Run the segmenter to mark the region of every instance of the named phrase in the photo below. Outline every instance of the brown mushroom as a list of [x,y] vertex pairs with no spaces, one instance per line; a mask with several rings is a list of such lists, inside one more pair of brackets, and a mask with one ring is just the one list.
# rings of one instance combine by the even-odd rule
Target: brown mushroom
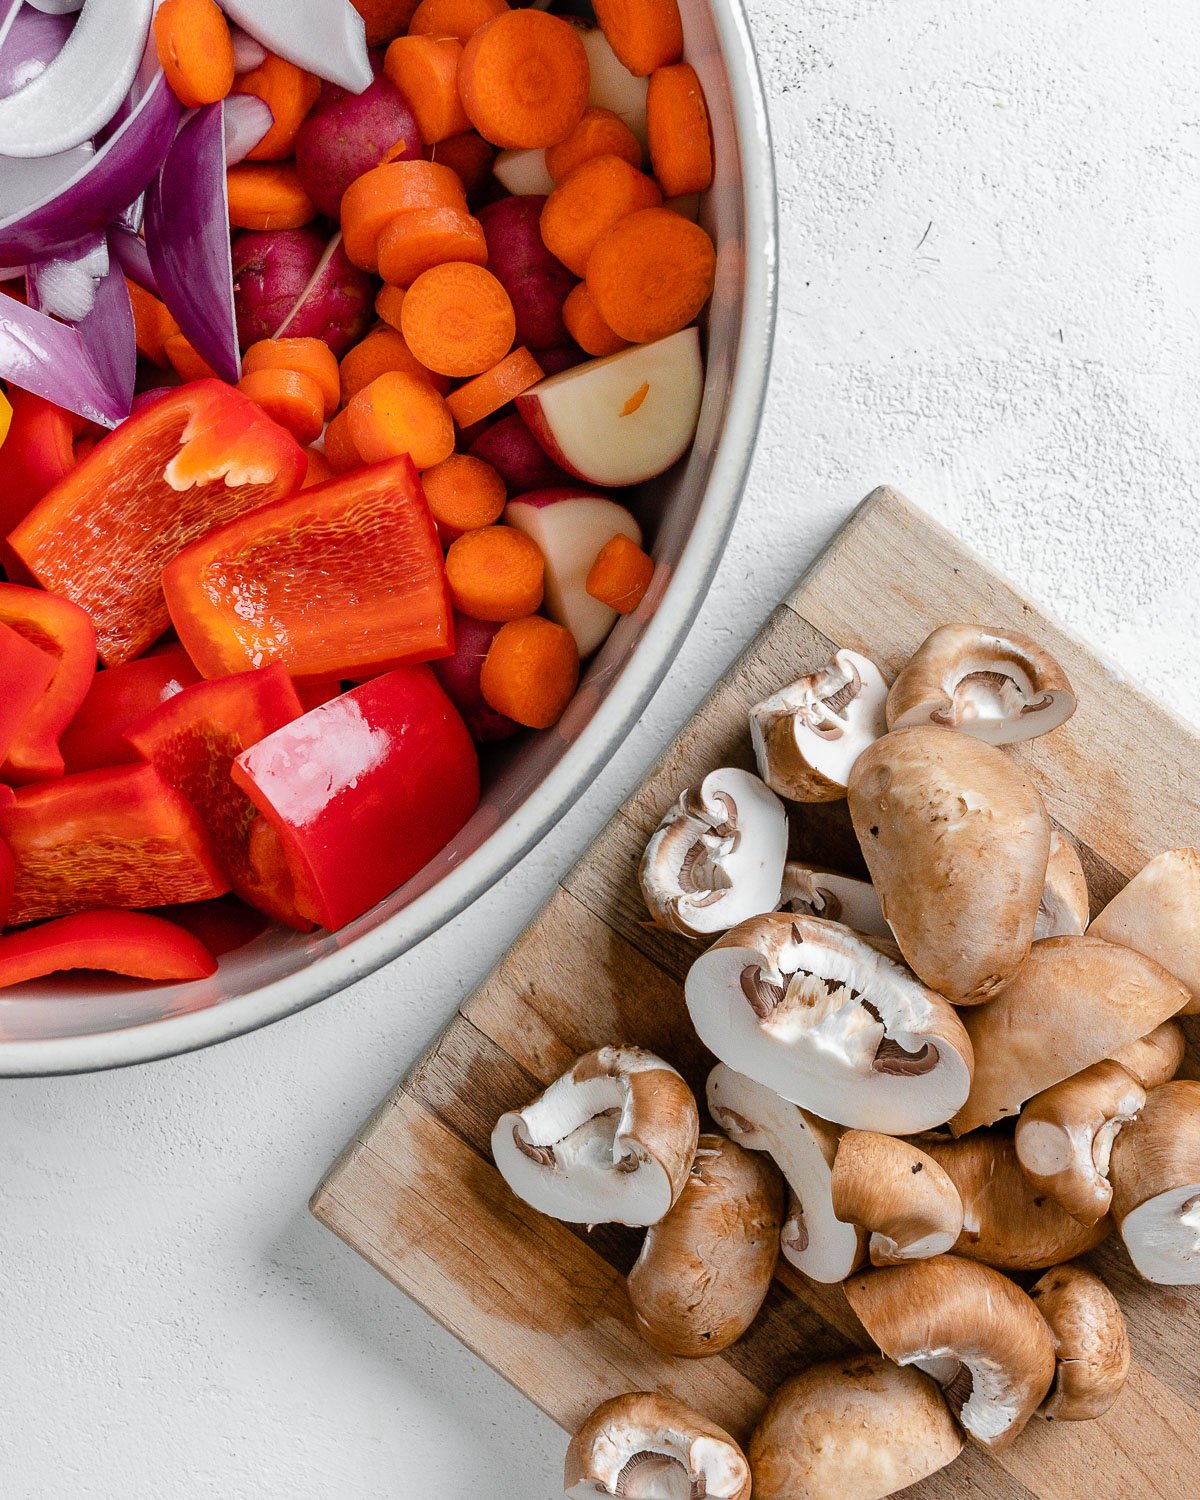
[[945,1253],[953,1247],[963,1229],[963,1205],[955,1185],[938,1162],[911,1142],[869,1131],[847,1130],[838,1144],[832,1175],[832,1205],[838,1218],[870,1231],[869,1254],[873,1265],[888,1265]]
[[1186,1037],[1178,1020],[1167,1020],[1146,1035],[1113,1051],[1110,1059],[1118,1063],[1147,1090],[1153,1089],[1175,1077],[1183,1061],[1186,1050]]
[[1056,830],[1052,829],[1046,878],[1035,926],[1035,941],[1048,937],[1081,934],[1089,927],[1089,894],[1081,861],[1075,847]]
[[1125,1127],[1114,1143],[1109,1173],[1113,1191],[1113,1214],[1136,1270],[1149,1281],[1170,1285],[1200,1285],[1200,1081],[1175,1080],[1150,1091],[1138,1119]]
[[662,1500],[751,1500],[751,1472],[744,1452],[726,1431],[674,1397],[656,1392],[632,1392],[606,1401],[592,1413],[572,1438],[565,1460],[564,1485],[566,1500],[594,1500],[598,1496],[624,1497],[657,1496]]
[[1185,848],[1164,852],[1149,862],[1107,905],[1092,923],[1091,932],[1109,941],[1127,946],[1153,959],[1183,982],[1190,995],[1183,1014],[1200,1014],[1200,850]]
[[1050,1328],[1056,1346],[1056,1371],[1054,1384],[1041,1410],[1048,1419],[1074,1421],[1098,1418],[1111,1408],[1124,1386],[1131,1365],[1131,1351],[1126,1322],[1116,1298],[1099,1277],[1079,1264],[1068,1263],[1049,1270],[1029,1293]]

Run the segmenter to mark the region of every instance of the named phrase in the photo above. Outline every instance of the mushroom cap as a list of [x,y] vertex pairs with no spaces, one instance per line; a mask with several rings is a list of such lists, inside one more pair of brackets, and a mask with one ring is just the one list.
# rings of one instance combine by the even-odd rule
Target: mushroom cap
[[785,865],[781,895],[782,906],[785,910],[841,923],[862,934],[891,939],[891,930],[884,917],[877,893],[869,882],[818,867],[790,861]]
[[1112,1144],[1119,1130],[1135,1116],[1145,1103],[1146,1091],[1121,1065],[1106,1059],[1027,1100],[1018,1119],[1014,1141],[1019,1165],[1032,1186],[1049,1195],[1081,1224],[1092,1225],[1109,1212],[1113,1193],[1107,1177]]
[[1182,1064],[1186,1050],[1187,1040],[1179,1021],[1172,1019],[1164,1022],[1146,1035],[1113,1051],[1111,1060],[1117,1062],[1148,1091],[1174,1078]]
[[872,1265],[888,1265],[945,1253],[952,1248],[963,1230],[963,1207],[957,1188],[939,1163],[913,1143],[874,1132],[847,1130],[839,1143],[832,1175],[832,1202],[837,1217],[871,1231],[869,1249]]
[[1010,1280],[991,1267],[955,1256],[944,1256],[858,1273],[845,1284],[846,1297],[872,1339],[889,1358],[902,1365],[915,1364],[937,1379],[964,1429],[986,1448],[1001,1448],[1017,1435],[1046,1396],[1055,1374],[1055,1352],[1050,1330],[1031,1299]]
[[896,1134],[913,1133],[946,1121],[969,1092],[972,1058],[963,1025],[950,1005],[857,934],[835,923],[799,915],[768,914],[736,927],[693,962],[685,982],[685,999],[698,1036],[720,1060],[815,1114],[836,1123]]
[[1088,888],[1079,855],[1073,844],[1052,828],[1046,878],[1035,925],[1035,941],[1053,936],[1080,935],[1088,928],[1090,909]]
[[709,1113],[738,1144],[750,1150],[770,1154],[792,1191],[781,1237],[782,1253],[789,1263],[819,1283],[830,1284],[843,1281],[863,1259],[866,1237],[857,1227],[836,1217],[831,1198],[831,1172],[841,1131],[722,1063],[709,1074],[707,1093]]
[[639,1048],[607,1046],[582,1056],[571,1069],[522,1110],[503,1113],[494,1129],[491,1144],[495,1163],[514,1193],[542,1213],[569,1223],[618,1223],[640,1227],[659,1221],[682,1191],[692,1165],[699,1129],[696,1099],[679,1073],[661,1058]]
[[626,1283],[640,1333],[656,1351],[695,1358],[717,1353],[732,1345],[751,1324],[767,1294],[778,1257],[784,1203],[783,1182],[769,1159],[716,1134],[701,1134],[692,1171],[673,1207],[648,1233]]
[[567,1500],[595,1500],[596,1496],[660,1495],[665,1500],[683,1500],[700,1493],[708,1500],[751,1500],[751,1470],[743,1451],[727,1432],[675,1398],[655,1392],[634,1392],[607,1400],[592,1413],[571,1440],[565,1460],[564,1484]]
[[1054,1384],[1041,1410],[1048,1419],[1075,1421],[1101,1417],[1113,1404],[1124,1386],[1131,1365],[1131,1350],[1126,1323],[1118,1301],[1100,1278],[1079,1264],[1068,1263],[1048,1271],[1029,1292],[1049,1326],[1056,1346],[1056,1371]]
[[952,623],[933,630],[894,681],[887,700],[888,729],[928,725],[954,729],[994,745],[1013,743],[1048,733],[1066,721],[1076,710],[1076,697],[1061,666],[1044,648],[1022,633],[967,623]]
[[791,800],[806,802],[836,801],[845,797],[848,779],[857,756],[887,729],[885,711],[888,687],[879,667],[868,658],[851,650],[838,650],[831,662],[753,706],[749,714],[751,737],[760,774],[771,788]]
[[1051,1197],[1034,1186],[1021,1169],[1011,1135],[986,1130],[957,1140],[928,1138],[922,1141],[923,1148],[941,1165],[956,1186],[963,1206],[963,1229],[953,1253],[1006,1270],[1039,1270],[1062,1263],[1096,1247],[1111,1231],[1113,1222],[1105,1217],[1088,1226],[1073,1218]]
[[1175,1080],[1150,1091],[1138,1119],[1125,1127],[1114,1143],[1110,1168],[1113,1191],[1113,1213],[1135,1268],[1149,1281],[1171,1285],[1200,1285],[1200,1081]]
[[963,1017],[975,1050],[976,1064],[970,1096],[950,1125],[956,1135],[1019,1113],[1026,1100],[1097,1062],[1110,1058],[1115,1050],[1143,1036],[1178,1012],[1188,995],[1183,985],[1158,964],[1133,950],[1109,943],[1089,932],[1081,936],[1052,938],[1037,943],[1011,981],[991,1003]]
[[772,1399],[748,1446],[756,1500],[880,1500],[929,1476],[954,1460],[961,1451],[963,1439],[936,1384],[913,1368],[903,1368],[878,1355],[857,1354],[811,1366],[785,1382]]
[[995,747],[945,729],[912,728],[896,731],[875,742],[857,761],[849,786],[849,810],[885,916],[910,967],[931,988],[960,1006],[990,1000],[1029,954],[1046,877],[1051,829],[1040,794],[1014,763]]
[[1089,930],[1108,941],[1130,947],[1151,958],[1183,982],[1190,994],[1183,1014],[1200,1014],[1200,850],[1185,848],[1164,852],[1149,862],[1101,911]]
[[756,775],[738,768],[725,767],[709,772],[697,790],[686,789],[666,814],[645,848],[639,871],[641,889],[654,925],[695,939],[721,932],[745,919],[778,906],[788,838],[786,811],[778,798]]

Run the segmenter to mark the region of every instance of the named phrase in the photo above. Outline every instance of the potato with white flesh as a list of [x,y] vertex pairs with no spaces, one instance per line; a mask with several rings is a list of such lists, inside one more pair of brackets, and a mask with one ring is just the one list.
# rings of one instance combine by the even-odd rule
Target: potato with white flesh
[[490,1141],[496,1166],[517,1196],[550,1217],[577,1224],[616,1223],[638,1227],[657,1223],[670,1208],[688,1180],[700,1128],[695,1098],[679,1073],[661,1058],[639,1048],[607,1046],[587,1054],[524,1109],[501,1115]]
[[1116,1050],[1144,1036],[1183,1008],[1188,992],[1181,982],[1147,957],[1089,934],[1054,938],[1037,942],[1010,982],[989,1005],[965,1013],[964,1020],[975,1050],[976,1066],[969,1098],[949,1125],[956,1136],[1019,1113],[1027,1099],[1111,1056]]
[[621,534],[640,547],[642,540],[641,528],[627,508],[607,498],[585,490],[560,487],[529,492],[508,503],[503,520],[535,541],[544,561],[544,607],[550,618],[573,633],[581,658],[586,658],[602,644],[618,618],[616,610],[587,593],[586,576],[604,544]]
[[1055,1377],[1055,1349],[1050,1329],[1027,1294],[1005,1276],[988,1266],[956,1256],[945,1256],[862,1272],[846,1282],[845,1291],[851,1307],[882,1352],[901,1366],[915,1365],[940,1383],[948,1404],[967,1433],[985,1448],[1000,1449],[1017,1436],[1044,1399]]
[[963,1230],[953,1248],[955,1254],[1005,1270],[1041,1270],[1068,1261],[1094,1248],[1112,1231],[1112,1221],[1103,1217],[1091,1225],[1081,1224],[1048,1195],[1039,1191],[1022,1172],[1011,1136],[988,1130],[956,1140],[927,1137],[919,1144],[947,1174],[960,1195],[963,1217]]
[[1076,697],[1062,668],[1050,654],[1023,633],[954,622],[937,628],[925,640],[893,683],[887,702],[887,722],[890,729],[929,725],[957,730],[994,745],[1008,744],[1044,735],[1062,725],[1076,710]]
[[1139,1117],[1124,1128],[1114,1143],[1109,1175],[1113,1188],[1113,1214],[1135,1267],[1146,1280],[1165,1285],[1200,1285],[1200,1082],[1176,1079],[1150,1091]]
[[567,473],[590,484],[616,489],[642,483],[664,472],[683,456],[695,436],[703,393],[704,370],[698,329],[691,327],[657,341],[632,347],[576,365],[546,378],[515,399],[519,413],[547,455]]
[[1113,1197],[1108,1172],[1113,1142],[1122,1127],[1135,1117],[1147,1100],[1145,1088],[1120,1065],[1106,1059],[1031,1098],[1022,1109],[1013,1139],[1020,1166],[1032,1186],[1049,1195],[1081,1224],[1092,1225],[1108,1213]]
[[654,925],[694,939],[713,935],[778,906],[786,857],[788,834],[786,814],[781,801],[753,774],[737,768],[722,768],[708,774],[697,791],[686,789],[665,816],[648,843],[640,865],[638,881]]
[[564,1468],[565,1500],[595,1500],[596,1496],[633,1497],[655,1500],[750,1500],[752,1473],[744,1452],[727,1432],[672,1396],[653,1392],[634,1392],[608,1400],[593,1412],[570,1441]]
[[1187,1044],[1183,1029],[1177,1020],[1172,1019],[1164,1022],[1146,1035],[1113,1051],[1111,1060],[1118,1063],[1148,1091],[1174,1078],[1183,1062]]
[[634,75],[617,58],[602,31],[597,28],[580,29],[579,35],[588,59],[590,74],[588,105],[606,108],[618,115],[631,130],[645,151],[647,144],[647,102],[649,78]]
[[1046,879],[1051,828],[1040,793],[1012,760],[993,746],[943,728],[909,728],[890,733],[865,750],[851,773],[848,809],[885,915],[908,964],[928,986],[958,1005],[976,1005],[993,998],[1029,954]]
[[750,708],[751,737],[760,774],[772,789],[791,800],[802,802],[836,801],[845,797],[850,774],[859,755],[886,730],[885,710],[888,688],[880,669],[869,658],[849,650],[838,650],[830,662]]
[[935,1382],[913,1368],[903,1368],[878,1355],[856,1354],[815,1365],[788,1380],[775,1394],[750,1441],[748,1452],[753,1475],[755,1500],[882,1500],[944,1468],[959,1455],[964,1441]]
[[657,1351],[691,1359],[721,1352],[742,1336],[755,1318],[769,1290],[778,1255],[784,1204],[783,1182],[771,1162],[718,1134],[701,1134],[694,1164],[679,1196],[667,1215],[648,1230],[639,1256],[628,1275],[627,1288],[641,1335]]
[[938,1162],[914,1143],[871,1131],[849,1130],[841,1137],[834,1160],[831,1187],[833,1209],[839,1219],[870,1232],[869,1254],[872,1265],[879,1266],[926,1258],[950,1251],[963,1231],[963,1206],[956,1186]]
[[1101,1279],[1080,1264],[1066,1264],[1052,1269],[1036,1283],[1029,1293],[1050,1328],[1056,1347],[1056,1370],[1054,1384],[1040,1411],[1049,1420],[1079,1421],[1098,1418],[1111,1408],[1125,1385],[1131,1362],[1131,1350],[1125,1318],[1115,1297]]
[[866,1236],[855,1224],[838,1220],[831,1197],[832,1170],[841,1130],[781,1098],[774,1091],[720,1063],[709,1074],[707,1089],[708,1112],[735,1142],[749,1150],[769,1154],[786,1179],[791,1195],[781,1238],[782,1254],[791,1265],[821,1284],[842,1282],[863,1261]]
[[531,195],[548,196],[556,186],[546,166],[545,148],[502,149],[495,157],[492,167],[493,175],[510,194],[521,196]]
[[1200,850],[1178,849],[1164,852],[1148,863],[1102,910],[1089,929],[1094,935],[1133,949],[1156,961],[1180,980],[1190,992],[1183,1014],[1200,1014]]
[[1080,935],[1088,928],[1090,907],[1086,880],[1078,853],[1070,842],[1052,829],[1046,878],[1036,917],[1034,936],[1035,941],[1054,936]]
[[869,882],[815,866],[788,860],[784,870],[781,901],[784,910],[837,922],[866,935],[891,939],[891,930],[884,918],[877,894]]
[[968,1095],[973,1064],[969,1038],[953,1007],[852,930],[822,919],[769,913],[740,924],[693,962],[685,982],[685,1000],[698,1036],[720,1060],[822,1118],[836,1123],[893,1134],[913,1134],[948,1121]]

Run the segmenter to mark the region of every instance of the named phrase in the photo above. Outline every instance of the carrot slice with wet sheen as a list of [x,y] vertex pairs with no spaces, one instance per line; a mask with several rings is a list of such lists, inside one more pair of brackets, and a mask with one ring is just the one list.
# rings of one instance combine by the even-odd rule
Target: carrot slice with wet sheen
[[463,51],[458,73],[459,92],[469,120],[485,139],[504,148],[546,147],[563,140],[579,123],[587,103],[591,75],[586,52],[574,26],[560,18],[535,10],[516,10],[499,15],[474,32]]

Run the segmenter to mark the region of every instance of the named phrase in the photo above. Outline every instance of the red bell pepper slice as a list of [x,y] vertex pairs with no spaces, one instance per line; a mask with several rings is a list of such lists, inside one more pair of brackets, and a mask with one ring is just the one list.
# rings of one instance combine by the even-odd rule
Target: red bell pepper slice
[[171,697],[202,681],[182,645],[174,647],[96,674],[80,708],[61,737],[59,747],[68,773],[74,773],[138,761],[138,753],[125,738],[125,731]]
[[229,887],[196,811],[148,764],[81,773],[20,790],[0,803],[0,834],[15,858],[15,885],[10,919],[14,925],[100,907],[128,909],[197,901],[224,894]]
[[254,804],[231,779],[230,771],[236,757],[274,731],[300,717],[302,705],[284,667],[275,666],[200,683],[172,697],[127,730],[128,741],[199,814],[236,895],[274,918],[306,931],[313,925],[297,912],[291,879],[278,880],[282,864],[260,840],[251,843],[252,828],[262,821]]
[[95,623],[101,659],[110,667],[140,656],[170,624],[161,584],[162,568],[193,540],[225,522],[296,491],[308,466],[300,445],[241,392],[212,379],[186,384],[122,423],[46,495],[8,537],[14,552],[44,587],[86,608]]
[[12,901],[15,879],[15,861],[6,844],[0,841],[0,929],[7,924]]
[[404,667],[359,686],[268,736],[234,761],[233,776],[275,828],[296,878],[300,907],[326,928],[335,929],[353,920],[420,871],[467,823],[479,801],[479,775],[476,749],[460,717],[427,667]]
[[74,914],[0,938],[0,988],[70,969],[101,970],[144,980],[187,981],[208,977],[216,971],[216,962],[201,942],[190,933],[162,918],[138,912],[100,910]]
[[344,475],[234,521],[190,546],[167,567],[162,583],[176,630],[200,671],[208,678],[280,661],[295,678],[315,680],[374,675],[398,666],[448,656],[453,650],[451,609],[436,526],[410,459],[404,457]]
[[71,471],[75,464],[73,444],[79,421],[74,415],[38,396],[11,386],[8,396],[12,406],[12,423],[0,457],[0,534],[6,537],[48,491]]
[[0,621],[0,759],[6,756],[11,745],[20,733],[28,717],[49,687],[57,669],[57,658],[34,645],[9,626]]
[[80,707],[96,672],[96,635],[87,613],[71,602],[35,588],[12,584],[0,584],[0,621],[53,659],[56,669],[48,686],[28,713],[23,726],[8,748],[7,757],[0,767],[0,779],[17,785],[62,775],[65,766],[58,746],[59,736]]

